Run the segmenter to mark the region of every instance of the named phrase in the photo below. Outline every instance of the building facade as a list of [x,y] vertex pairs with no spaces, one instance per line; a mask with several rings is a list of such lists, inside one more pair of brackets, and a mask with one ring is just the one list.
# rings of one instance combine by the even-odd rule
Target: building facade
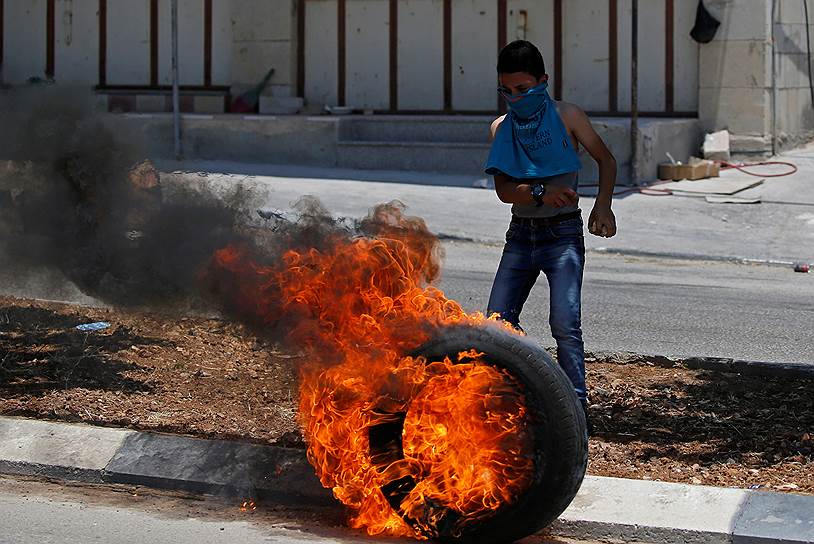
[[[556,97],[575,102],[595,116],[627,116],[630,110],[630,0],[179,0],[180,74],[186,110],[224,111],[228,97],[258,83],[271,68],[275,70],[266,94],[282,98],[302,98],[304,112],[321,112],[325,106],[344,106],[358,110],[404,114],[491,114],[500,111],[494,68],[499,47],[515,38],[529,39],[542,49]],[[809,88],[809,64],[802,2],[795,0],[705,0],[709,10],[723,22],[713,42],[699,45],[688,36],[695,17],[697,0],[641,0],[639,31],[639,109],[644,116],[697,118],[704,130],[730,129],[735,152],[760,155],[807,140],[814,125]],[[59,86],[77,86],[105,99],[110,111],[164,109],[171,76],[170,0],[0,0],[0,54],[3,82],[11,87],[46,82]]]

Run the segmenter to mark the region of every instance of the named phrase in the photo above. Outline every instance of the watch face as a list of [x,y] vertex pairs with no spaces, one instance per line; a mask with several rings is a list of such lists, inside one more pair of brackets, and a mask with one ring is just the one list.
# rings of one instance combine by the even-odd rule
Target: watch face
[[537,184],[532,187],[532,196],[536,198],[539,197],[543,196],[544,192],[544,188],[541,184]]

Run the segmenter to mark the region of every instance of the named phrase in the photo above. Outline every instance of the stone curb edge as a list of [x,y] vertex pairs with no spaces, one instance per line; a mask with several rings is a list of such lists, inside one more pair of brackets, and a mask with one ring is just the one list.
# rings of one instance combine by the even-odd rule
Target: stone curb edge
[[[264,500],[281,504],[314,506],[341,511],[341,507],[317,479],[302,450],[232,441],[210,440],[183,436],[0,416],[0,473],[27,475],[92,483],[115,483]],[[552,527],[554,534],[562,537],[612,539],[627,541],[678,543],[691,542],[814,543],[814,496],[810,496],[637,480],[588,476],[575,500]]]
[[592,360],[603,360],[607,359],[623,364],[646,363],[665,368],[680,366],[695,370],[704,370],[728,373],[734,373],[752,376],[803,379],[814,379],[814,361],[810,364],[802,363],[780,363],[744,360],[724,357],[671,357],[659,355],[651,355],[628,352],[586,351],[586,363],[591,364]]

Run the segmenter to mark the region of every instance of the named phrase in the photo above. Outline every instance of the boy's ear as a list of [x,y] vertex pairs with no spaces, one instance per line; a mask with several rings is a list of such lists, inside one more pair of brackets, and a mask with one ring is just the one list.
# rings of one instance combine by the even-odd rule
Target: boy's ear
[[539,78],[538,83],[542,84],[543,83],[548,82],[549,78],[549,76],[548,74],[544,74]]

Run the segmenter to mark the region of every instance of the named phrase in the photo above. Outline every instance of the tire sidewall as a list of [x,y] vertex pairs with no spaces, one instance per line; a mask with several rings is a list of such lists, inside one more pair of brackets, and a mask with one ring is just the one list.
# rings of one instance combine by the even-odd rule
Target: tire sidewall
[[560,367],[546,351],[527,338],[516,335],[493,323],[478,327],[456,326],[439,329],[431,340],[414,351],[413,355],[423,356],[430,360],[438,360],[446,356],[455,361],[459,353],[473,349],[483,354],[487,362],[508,372],[522,386],[530,418],[530,429],[534,437],[535,477],[525,493],[514,503],[483,522],[472,524],[460,537],[441,539],[456,542],[510,542],[536,532],[551,523],[568,507],[579,489],[587,467],[587,434],[584,413],[570,381]]

